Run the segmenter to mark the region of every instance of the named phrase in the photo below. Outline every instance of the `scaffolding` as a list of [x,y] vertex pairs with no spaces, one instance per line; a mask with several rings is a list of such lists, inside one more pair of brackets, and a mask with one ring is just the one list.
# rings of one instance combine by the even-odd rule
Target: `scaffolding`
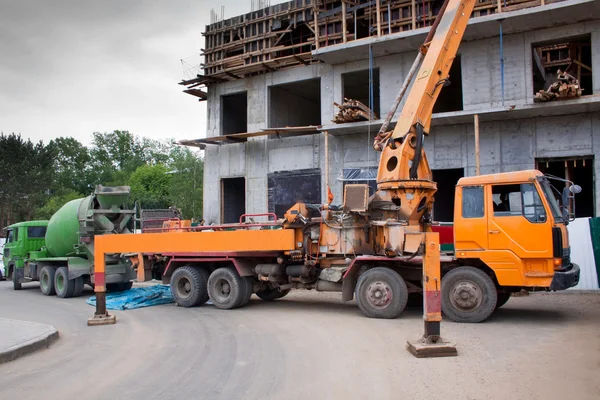
[[[250,13],[227,19],[214,14],[204,32],[205,46],[201,53],[204,57],[202,81],[208,83],[240,79],[285,68],[319,62],[312,55],[313,50],[372,37],[383,36],[427,27],[432,24],[444,0],[294,0],[256,10],[255,2]],[[471,17],[477,17],[524,8],[540,6],[565,0],[479,0]],[[189,93],[205,99],[205,93],[196,90]],[[257,0],[259,6],[268,5],[268,2]]]

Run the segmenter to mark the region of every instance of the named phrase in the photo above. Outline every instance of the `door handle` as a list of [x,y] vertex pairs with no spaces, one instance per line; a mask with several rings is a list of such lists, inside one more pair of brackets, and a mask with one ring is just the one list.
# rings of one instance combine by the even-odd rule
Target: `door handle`
[[489,233],[492,234],[498,234],[501,232],[498,230],[490,230]]

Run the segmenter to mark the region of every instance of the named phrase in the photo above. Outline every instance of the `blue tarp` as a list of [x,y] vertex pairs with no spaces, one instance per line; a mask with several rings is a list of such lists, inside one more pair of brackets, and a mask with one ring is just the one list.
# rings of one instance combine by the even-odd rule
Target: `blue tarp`
[[[110,310],[126,310],[171,303],[174,302],[169,285],[155,285],[154,286],[130,288],[130,290],[118,293],[107,293],[106,298],[106,308]],[[94,306],[96,305],[96,296],[92,296],[85,303]]]

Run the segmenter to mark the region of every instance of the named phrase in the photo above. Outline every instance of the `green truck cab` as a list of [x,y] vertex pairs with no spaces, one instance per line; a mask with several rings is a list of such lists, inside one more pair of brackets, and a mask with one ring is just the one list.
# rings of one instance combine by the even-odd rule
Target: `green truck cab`
[[[32,221],[13,224],[7,228],[7,240],[4,252],[5,273],[12,281],[14,290],[20,290],[25,283],[39,281],[40,289],[44,295],[56,295],[62,298],[81,296],[85,284],[93,288],[95,284],[94,267],[94,236],[110,233],[134,233],[136,210],[125,207],[130,191],[130,187],[104,187],[99,185],[90,196],[70,201],[53,214],[49,221]],[[132,287],[132,280],[136,278],[136,273],[128,257],[120,254],[112,254],[105,257],[106,287],[109,292],[128,290]]]
[[29,258],[31,252],[40,251],[45,245],[45,237],[48,224],[48,220],[40,220],[38,221],[31,221],[15,223],[6,228],[6,239],[3,254],[3,260],[4,268],[3,275],[8,279],[12,280],[15,269],[24,267],[25,260]]

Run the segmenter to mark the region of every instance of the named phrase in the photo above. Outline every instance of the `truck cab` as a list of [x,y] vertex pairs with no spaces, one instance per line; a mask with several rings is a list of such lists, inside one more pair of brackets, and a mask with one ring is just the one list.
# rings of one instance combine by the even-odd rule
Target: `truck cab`
[[563,212],[553,193],[553,189],[549,181],[539,170],[527,170],[522,171],[461,178],[457,185],[454,219],[454,244],[456,258],[464,264],[475,263],[492,273],[498,285],[508,291],[515,291],[524,288],[531,291],[540,288],[547,290],[562,290],[575,286],[579,280],[579,267],[570,262],[570,248],[567,227],[569,220],[568,214]]
[[15,269],[24,267],[24,262],[28,257],[30,252],[41,250],[45,245],[45,237],[48,221],[46,220],[40,220],[36,221],[31,221],[15,223],[5,228],[6,233],[5,236],[6,239],[3,254],[4,276],[11,280]]

